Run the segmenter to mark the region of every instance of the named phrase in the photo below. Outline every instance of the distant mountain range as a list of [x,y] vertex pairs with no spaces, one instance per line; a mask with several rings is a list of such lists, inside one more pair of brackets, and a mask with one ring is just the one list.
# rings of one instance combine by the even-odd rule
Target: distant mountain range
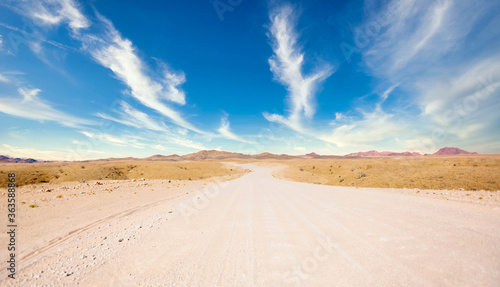
[[[203,150],[198,152],[180,156],[176,154],[166,156],[157,154],[149,157],[143,158],[125,157],[127,158],[111,158],[95,160],[87,160],[83,162],[106,161],[116,161],[139,160],[162,161],[200,160],[225,160],[246,159],[250,160],[265,159],[285,160],[290,159],[333,159],[342,158],[342,156],[326,155],[320,155],[314,152],[303,155],[295,156],[284,154],[274,154],[266,152],[252,155],[246,154],[214,150]],[[372,151],[352,153],[344,155],[348,157],[390,157],[413,156],[422,156],[422,154],[415,152],[392,152],[388,151],[380,152],[373,150]],[[432,155],[448,155],[471,154],[478,154],[475,152],[470,152],[452,147],[446,147],[441,149]],[[14,158],[7,156],[0,155],[0,163],[34,163],[39,161],[29,158]]]
[[29,158],[14,158],[7,156],[0,155],[0,163],[32,163],[37,162],[37,160]]
[[266,152],[259,154],[252,155],[237,153],[223,151],[213,150],[203,150],[198,152],[189,154],[183,156],[175,155],[177,154],[167,156],[159,155],[155,155],[144,159],[151,160],[174,160],[172,161],[181,160],[218,160],[241,159],[292,159],[297,157],[284,154],[279,155]]
[[432,155],[450,155],[467,154],[477,154],[477,152],[469,152],[458,148],[452,147],[446,147],[441,149]]
[[[420,156],[423,154],[416,152],[390,152],[388,151],[380,152],[373,150],[372,151],[352,153],[346,155],[346,156],[369,157],[394,156]],[[458,148],[452,147],[444,147],[431,155],[449,155],[470,154],[478,154],[475,152],[469,152]],[[429,155],[428,153],[424,155]]]
[[215,150],[203,150],[201,151],[181,156],[176,154],[170,155],[161,155],[159,154],[144,158],[111,158],[96,160],[88,160],[91,161],[105,161],[128,160],[140,160],[163,161],[199,160],[223,160],[246,159],[289,159],[300,158],[296,156],[292,156],[284,154],[279,155],[266,152],[258,154],[252,155],[230,152]]
[[380,152],[373,150],[372,151],[362,152],[352,153],[345,155],[348,156],[368,157],[393,156],[420,156],[423,155],[417,152],[407,152],[409,151],[403,152],[394,152],[386,151]]

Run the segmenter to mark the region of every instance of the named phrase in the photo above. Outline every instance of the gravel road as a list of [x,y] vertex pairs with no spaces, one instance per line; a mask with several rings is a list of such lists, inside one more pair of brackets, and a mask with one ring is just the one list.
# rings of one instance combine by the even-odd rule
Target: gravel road
[[242,165],[255,171],[237,179],[210,184],[169,200],[161,201],[150,198],[148,202],[138,202],[142,208],[129,206],[130,213],[115,207],[109,210],[105,217],[88,219],[86,232],[72,232],[72,226],[65,226],[64,236],[45,243],[34,253],[26,252],[16,280],[4,280],[6,273],[2,270],[2,285],[30,286],[39,285],[69,286],[77,283],[83,286],[500,286],[500,207],[433,198],[420,197],[374,188],[351,188],[313,185],[282,180],[273,177],[269,168]]

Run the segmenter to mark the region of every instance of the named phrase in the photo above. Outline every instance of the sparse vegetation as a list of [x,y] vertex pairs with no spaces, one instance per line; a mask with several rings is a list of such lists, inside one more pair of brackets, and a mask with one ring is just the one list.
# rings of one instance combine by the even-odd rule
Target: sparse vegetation
[[357,179],[359,179],[367,176],[367,174],[362,171],[358,171],[357,175]]
[[[73,181],[78,181],[85,184],[89,180],[115,180],[138,179],[142,178],[151,179],[172,179],[185,180],[201,178],[205,179],[208,178],[227,175],[235,175],[246,172],[245,170],[214,161],[188,161],[184,162],[154,161],[125,161],[103,162],[87,162],[83,166],[81,162],[70,163],[30,164],[0,165],[0,171],[5,173],[16,172],[16,180],[19,186],[30,184],[36,184],[49,182],[54,183]],[[5,188],[8,184],[8,177],[0,177],[0,187]]]
[[484,190],[495,191],[500,190],[500,182],[498,178],[500,171],[500,156],[496,155],[484,156],[480,155],[468,156],[435,156],[411,158],[387,158],[383,157],[377,158],[354,158],[293,160],[285,161],[274,161],[279,164],[288,166],[281,171],[281,178],[312,183],[318,182],[329,185],[395,188],[438,189],[477,190]]

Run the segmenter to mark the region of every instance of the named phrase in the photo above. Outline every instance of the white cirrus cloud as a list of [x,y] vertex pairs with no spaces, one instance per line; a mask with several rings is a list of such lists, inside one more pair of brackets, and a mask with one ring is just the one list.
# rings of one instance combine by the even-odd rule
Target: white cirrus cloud
[[51,26],[60,24],[61,23],[68,23],[69,27],[75,32],[83,28],[88,28],[90,25],[90,21],[81,13],[79,8],[75,1],[71,0],[47,0],[43,1],[28,1],[24,3],[24,8],[22,11],[38,23]]
[[[425,0],[419,1],[414,0],[402,1],[392,0],[382,3],[369,0],[365,2],[366,18],[362,25],[354,29],[354,40],[364,31],[366,45],[361,47],[362,61],[368,74],[372,75],[379,86],[389,86],[372,112],[362,112],[360,117],[344,117],[351,112],[339,114],[333,122],[334,130],[321,138],[345,146],[351,144],[377,145],[371,143],[395,141],[395,135],[410,148],[414,148],[418,142],[424,143],[433,142],[432,149],[422,148],[426,153],[447,145],[474,146],[477,138],[492,139],[488,135],[498,130],[498,120],[500,77],[500,53],[497,48],[500,37],[500,30],[496,29],[500,23],[500,19],[493,11],[500,9],[498,2],[479,0],[475,2],[446,0],[438,1]],[[382,104],[397,86],[399,93],[391,102]],[[376,28],[368,32],[367,27]]]
[[231,131],[230,125],[227,114],[226,114],[222,117],[221,122],[221,124],[218,130],[217,130],[223,137],[228,139],[245,143],[251,143],[251,142],[237,135]]
[[0,112],[14,116],[40,121],[53,121],[68,127],[81,127],[87,125],[93,125],[97,124],[93,121],[77,117],[58,110],[38,97],[38,94],[42,91],[38,89],[21,88],[18,88],[18,92],[21,97],[6,97],[0,98]]
[[[456,29],[452,29],[453,15],[457,8],[454,2],[446,0],[440,1],[393,1],[388,2],[379,14],[375,16],[375,21],[370,16],[369,20],[385,27],[378,27],[381,32],[377,33],[370,38],[370,45],[363,52],[363,59],[376,75],[380,76],[401,77],[398,73],[405,68],[404,74],[410,72],[417,73],[426,68],[422,64],[422,60],[429,61],[438,59],[453,48],[455,43],[464,35],[462,30],[459,34]],[[367,1],[368,7],[372,1]]]
[[167,147],[163,145],[157,144],[153,144],[155,145],[151,145],[150,147],[157,150],[164,151],[172,151],[172,148]]
[[[490,41],[497,41],[499,32],[492,29],[484,28],[490,26],[487,22],[500,22],[487,14],[499,7],[493,1],[479,0],[475,2],[444,0],[440,1],[424,0],[420,1],[414,0],[403,1],[393,0],[388,1],[382,5],[374,0],[365,1],[365,10],[370,11],[361,27],[376,27],[370,36],[369,29],[356,29],[355,37],[360,33],[369,38],[365,47],[361,50],[364,62],[373,75],[393,82],[404,81],[409,81],[440,68],[440,74],[450,71],[454,71],[455,67],[466,62],[471,58],[489,56],[497,50]],[[488,37],[481,33],[488,29]],[[383,7],[378,10],[371,7]],[[477,42],[485,44],[476,46]],[[480,49],[475,51],[471,48]]]
[[387,31],[375,39],[374,44],[365,54],[365,60],[374,67],[381,65],[388,70],[386,72],[393,74],[405,67],[415,59],[422,57],[437,57],[452,48],[452,44],[456,39],[457,35],[449,35],[446,37],[435,38],[440,35],[446,19],[449,15],[448,10],[452,4],[451,1],[431,1],[435,3],[422,3],[426,1],[393,1],[388,5],[387,9],[392,11],[391,16],[393,17]]
[[101,141],[101,142],[117,146],[128,147],[132,147],[141,149],[145,147],[146,144],[138,141],[137,138],[132,137],[124,135],[125,136],[117,136],[105,133],[99,132],[101,133],[97,133],[81,130],[83,131],[79,131],[81,134],[91,139]]
[[7,83],[11,82],[10,81],[7,77],[1,74],[0,75],[0,82]]
[[370,112],[360,111],[361,117],[356,119],[348,118],[343,118],[339,123],[331,124],[335,126],[332,131],[324,135],[318,137],[318,138],[327,142],[335,144],[339,147],[356,146],[362,146],[367,147],[374,146],[388,139],[393,139],[400,135],[405,130],[405,126],[395,118],[394,114],[389,114],[385,112],[379,107]]
[[187,129],[202,134],[206,133],[200,130],[184,119],[180,113],[163,102],[162,100],[167,100],[181,105],[185,103],[185,94],[179,87],[185,80],[185,75],[181,72],[176,73],[169,69],[164,68],[161,81],[157,81],[147,74],[153,73],[148,70],[144,62],[137,56],[137,52],[131,41],[122,37],[109,20],[98,14],[98,19],[103,23],[106,31],[100,35],[85,34],[76,36],[83,44],[84,49],[101,65],[113,71],[117,78],[130,88],[130,94],[142,104],[156,111],[170,119],[173,123]]
[[473,142],[478,138],[489,138],[489,134],[498,132],[498,125],[500,105],[500,55],[469,65],[466,65],[460,69],[456,67],[457,71],[451,72],[439,79],[423,79],[417,80],[416,85],[420,92],[417,100],[422,112],[420,117],[431,123],[434,131],[442,136],[429,136],[437,143],[447,135],[454,136],[462,142]]
[[175,138],[171,138],[168,140],[170,143],[185,147],[194,149],[199,150],[206,150],[207,148],[201,143],[190,140],[186,138],[177,137]]
[[124,101],[121,101],[120,104],[121,111],[117,111],[121,118],[117,118],[101,113],[97,113],[96,115],[101,118],[113,121],[132,127],[143,129],[148,129],[154,131],[166,132],[168,130],[167,126],[163,123],[152,119],[149,115],[134,108]]
[[[71,37],[81,42],[83,51],[89,54],[99,64],[111,70],[118,79],[129,88],[130,94],[143,105],[170,119],[176,125],[200,134],[208,134],[197,128],[183,117],[180,112],[168,105],[163,101],[169,101],[175,104],[184,105],[186,101],[184,92],[180,87],[186,80],[184,73],[175,71],[169,68],[164,64],[159,64],[161,72],[153,72],[138,55],[137,49],[130,40],[124,37],[120,33],[109,20],[95,11],[96,21],[92,23],[81,11],[79,6],[74,0],[47,0],[43,1],[30,1],[20,4],[16,11],[21,14],[30,16],[39,25],[48,25],[52,26],[67,24],[72,30]],[[42,51],[39,43],[34,43],[32,48],[35,53]],[[92,24],[97,32],[93,32],[89,28]]]
[[[43,34],[38,31],[33,31],[34,27],[30,27],[26,30],[16,27],[0,22],[0,26],[15,32],[21,33],[26,40],[26,41],[29,39],[38,41],[43,42],[50,45],[63,50],[68,50],[77,51],[77,49],[65,44],[51,40],[45,38]],[[26,43],[29,45],[29,42]]]
[[269,121],[276,122],[285,125],[294,130],[300,132],[304,132],[302,121],[304,118],[311,119],[315,112],[315,94],[320,84],[333,73],[333,67],[329,65],[318,67],[315,71],[308,75],[303,74],[304,55],[297,41],[298,36],[295,30],[296,15],[294,9],[289,5],[283,5],[271,11],[270,16],[271,23],[270,34],[274,54],[269,60],[270,68],[274,75],[275,79],[286,87],[288,91],[287,99],[289,111],[288,117],[275,114],[264,113],[264,117]]
[[366,147],[375,147],[376,145],[386,141],[395,141],[399,137],[404,137],[410,124],[405,123],[403,118],[395,113],[388,113],[383,110],[382,104],[388,99],[390,95],[399,85],[393,85],[388,88],[379,94],[379,100],[374,104],[374,108],[370,111],[357,108],[357,112],[360,116],[347,116],[341,113],[335,113],[335,119],[329,125],[335,127],[330,131],[318,137],[319,139],[336,145],[341,148],[353,146]]
[[465,115],[476,111],[483,107],[489,107],[500,104],[498,100],[500,84],[500,53],[497,57],[487,58],[480,62],[468,65],[460,71],[452,73],[435,80],[431,79],[422,79],[416,83],[421,92],[419,99],[423,115],[432,117],[434,120],[443,124],[450,124],[446,117],[454,117],[451,113],[455,113],[455,116]]
[[294,147],[294,150],[301,152],[307,151],[306,150],[306,148],[301,146],[297,146],[299,147]]

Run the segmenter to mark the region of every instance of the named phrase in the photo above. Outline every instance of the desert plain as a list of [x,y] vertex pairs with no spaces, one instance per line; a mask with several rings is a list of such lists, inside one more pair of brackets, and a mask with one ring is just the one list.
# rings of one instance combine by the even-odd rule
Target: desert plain
[[[116,160],[80,162],[10,163],[0,165],[0,217],[7,218],[7,173],[15,172],[18,185],[16,198],[18,222],[16,280],[7,279],[6,262],[1,262],[0,277],[3,286],[324,286],[499,286],[500,279],[500,155],[453,155],[455,156],[349,158],[344,157],[287,159],[273,158],[245,159],[141,160]],[[1,242],[6,245],[7,233],[2,231]],[[0,256],[7,259],[7,248],[2,248]]]

